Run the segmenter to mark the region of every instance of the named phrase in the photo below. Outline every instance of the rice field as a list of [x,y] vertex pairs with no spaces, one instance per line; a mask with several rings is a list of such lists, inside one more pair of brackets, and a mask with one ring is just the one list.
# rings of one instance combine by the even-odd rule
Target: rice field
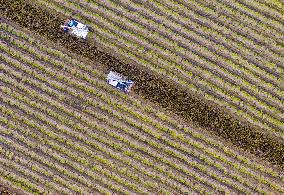
[[265,167],[212,139],[206,137],[196,130],[179,124],[169,116],[149,106],[142,104],[139,100],[120,92],[106,84],[103,73],[95,70],[90,66],[74,59],[67,54],[53,48],[15,28],[8,24],[2,22],[0,27],[1,31],[1,119],[1,171],[2,179],[6,180],[28,192],[35,193],[64,193],[68,194],[79,193],[145,193],[183,193],[187,192],[204,193],[224,192],[229,193],[244,193],[283,192],[282,175],[270,168]]
[[[42,4],[66,15],[76,12],[76,17],[93,27],[96,42],[115,52],[120,56],[131,59],[139,64],[150,68],[160,73],[164,73],[194,93],[199,93],[207,99],[225,108],[235,115],[240,117],[255,125],[265,128],[275,135],[283,139],[284,103],[284,92],[281,86],[283,70],[283,34],[284,30],[283,23],[278,18],[282,15],[277,10],[269,9],[269,17],[262,14],[267,6],[255,11],[249,6],[256,6],[258,3],[248,5],[242,2],[228,1],[193,1],[186,2],[169,0],[165,1],[129,1],[125,0],[117,1],[108,0],[100,1],[55,0],[51,1],[41,0]],[[222,10],[227,10],[224,14]]]
[[[7,1],[0,0],[0,49],[0,155],[0,183],[19,194],[206,194],[284,194],[283,181],[283,127],[284,123],[283,54],[283,3],[279,1],[256,0],[181,1],[177,0],[154,1],[70,0]],[[59,27],[63,20],[71,15],[92,27],[88,40],[80,40],[63,33]],[[111,69],[127,75],[137,83],[130,94],[122,93],[105,82],[106,72]]]

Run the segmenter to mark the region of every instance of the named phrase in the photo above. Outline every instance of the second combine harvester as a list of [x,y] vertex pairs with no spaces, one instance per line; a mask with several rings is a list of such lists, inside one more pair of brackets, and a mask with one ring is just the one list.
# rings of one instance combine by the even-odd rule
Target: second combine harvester
[[[67,19],[64,24],[64,25],[60,26],[63,28],[64,32],[68,33],[77,37],[80,38],[86,39],[87,36],[89,32],[89,27],[86,25],[74,19]],[[124,76],[119,74],[119,73],[112,71],[111,70],[108,74],[106,79],[109,84],[122,91],[126,93],[130,92],[130,90],[132,86],[134,83],[133,81],[129,80]]]

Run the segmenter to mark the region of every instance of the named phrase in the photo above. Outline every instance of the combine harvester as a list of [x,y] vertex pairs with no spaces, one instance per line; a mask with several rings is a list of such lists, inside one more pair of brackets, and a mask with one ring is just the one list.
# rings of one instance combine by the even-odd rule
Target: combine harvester
[[[74,19],[67,19],[64,24],[64,25],[60,26],[63,28],[64,32],[66,32],[80,38],[86,39],[87,36],[89,32],[89,30],[88,26],[82,23],[81,23]],[[130,92],[130,90],[132,86],[134,83],[133,81],[129,80],[124,76],[119,74],[119,73],[112,71],[111,70],[107,76],[107,82],[111,85],[120,90],[126,93]]]
[[123,76],[116,72],[112,71],[111,70],[107,76],[107,82],[111,85],[120,90],[126,93],[130,92],[132,85],[133,87],[134,82],[130,80],[129,80],[124,76]]
[[72,19],[67,19],[64,24],[64,25],[60,26],[63,28],[64,32],[66,32],[70,34],[74,35],[80,38],[86,39],[87,36],[89,32],[89,27],[86,25],[77,21],[78,20]]

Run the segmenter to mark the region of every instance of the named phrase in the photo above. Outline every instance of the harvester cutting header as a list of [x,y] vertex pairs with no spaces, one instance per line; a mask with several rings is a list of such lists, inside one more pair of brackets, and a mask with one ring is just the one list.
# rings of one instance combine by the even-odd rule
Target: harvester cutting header
[[126,93],[130,92],[130,90],[132,86],[135,83],[131,80],[129,80],[124,76],[116,72],[112,71],[111,70],[107,76],[107,82],[111,85],[120,90]]
[[77,21],[78,20],[72,19],[67,19],[64,24],[65,25],[61,25],[62,29],[63,27],[64,32],[66,32],[70,34],[74,35],[80,38],[86,39],[87,36],[89,32],[89,27],[86,25]]

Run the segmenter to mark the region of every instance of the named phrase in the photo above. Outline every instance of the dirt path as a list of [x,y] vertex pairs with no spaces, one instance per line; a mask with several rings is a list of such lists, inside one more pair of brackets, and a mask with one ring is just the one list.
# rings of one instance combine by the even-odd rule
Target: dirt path
[[245,150],[264,158],[282,168],[284,167],[284,145],[283,140],[279,140],[266,134],[263,130],[242,123],[234,117],[224,113],[224,111],[217,107],[191,94],[185,89],[181,88],[174,82],[158,75],[145,68],[133,63],[129,64],[124,63],[104,52],[99,50],[93,42],[75,38],[63,33],[59,27],[63,22],[66,17],[57,13],[51,13],[43,8],[36,7],[23,0],[0,0],[0,14],[12,20],[21,26],[25,27],[55,43],[79,55],[87,58],[91,61],[96,61],[104,65],[105,69],[117,71],[131,78],[136,82],[135,91],[137,94],[178,115],[187,121],[192,123],[204,129],[209,130],[215,134],[222,137]]

